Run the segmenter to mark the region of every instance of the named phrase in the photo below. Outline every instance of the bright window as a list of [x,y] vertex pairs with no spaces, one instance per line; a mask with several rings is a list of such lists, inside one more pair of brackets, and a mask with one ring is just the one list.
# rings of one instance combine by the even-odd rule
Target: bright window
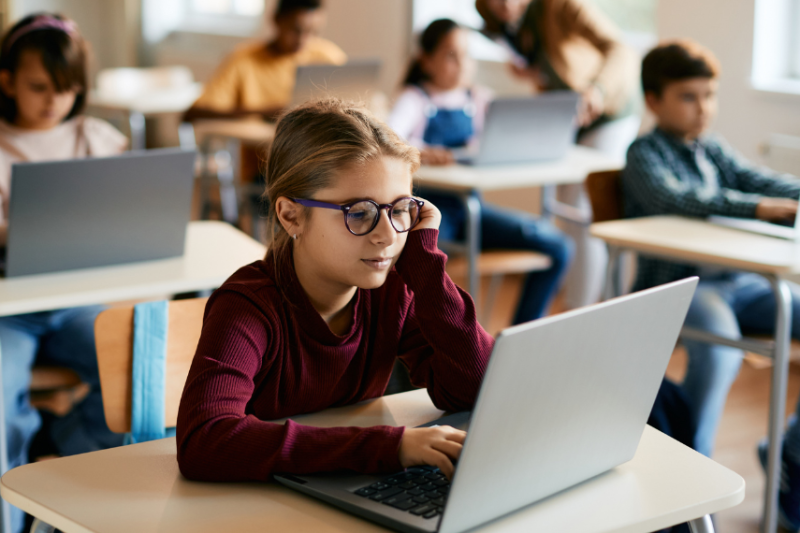
[[753,49],[752,84],[756,89],[773,92],[800,94],[800,0],[756,0]]
[[201,15],[222,15],[245,16],[257,16],[262,14],[264,10],[264,0],[191,0],[191,11],[196,14]]
[[794,0],[792,5],[791,28],[789,33],[792,41],[791,46],[792,50],[791,55],[791,76],[795,78],[800,78],[800,0]]

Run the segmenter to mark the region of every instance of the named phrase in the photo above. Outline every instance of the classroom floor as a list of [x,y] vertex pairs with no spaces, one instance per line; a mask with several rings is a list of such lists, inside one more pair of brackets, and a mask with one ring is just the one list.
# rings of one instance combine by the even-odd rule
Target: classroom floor
[[[746,498],[740,505],[718,514],[716,518],[717,531],[727,533],[759,533],[759,523],[763,501],[765,477],[756,457],[755,449],[758,441],[766,435],[771,367],[757,368],[745,362],[738,378],[731,389],[719,432],[714,459],[719,463],[737,472],[746,480]],[[786,413],[793,413],[800,386],[800,366],[793,364],[790,368]],[[678,349],[674,355],[667,373],[671,379],[680,380],[684,372],[686,359],[684,350]]]

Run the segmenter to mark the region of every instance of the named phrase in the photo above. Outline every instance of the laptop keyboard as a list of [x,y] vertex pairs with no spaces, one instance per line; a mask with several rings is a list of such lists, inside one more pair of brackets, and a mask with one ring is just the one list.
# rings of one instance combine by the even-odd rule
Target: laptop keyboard
[[427,519],[433,518],[441,514],[450,488],[450,482],[438,468],[426,466],[408,468],[403,472],[386,477],[375,483],[356,490],[355,494],[393,507]]

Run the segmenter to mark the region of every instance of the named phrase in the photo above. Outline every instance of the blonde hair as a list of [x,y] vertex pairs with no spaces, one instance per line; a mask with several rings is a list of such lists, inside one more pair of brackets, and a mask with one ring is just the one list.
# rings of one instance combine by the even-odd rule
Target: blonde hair
[[[292,109],[278,121],[275,137],[269,150],[266,162],[266,187],[263,199],[270,204],[269,214],[267,218],[267,233],[268,255],[272,253],[277,266],[281,255],[287,251],[292,238],[278,221],[276,210],[276,200],[281,197],[294,198],[312,198],[316,192],[330,185],[337,171],[352,164],[361,164],[380,156],[394,157],[406,161],[412,174],[419,168],[420,160],[419,151],[405,142],[391,129],[362,106],[332,98],[307,103]],[[308,208],[303,208],[305,216],[309,215]]]

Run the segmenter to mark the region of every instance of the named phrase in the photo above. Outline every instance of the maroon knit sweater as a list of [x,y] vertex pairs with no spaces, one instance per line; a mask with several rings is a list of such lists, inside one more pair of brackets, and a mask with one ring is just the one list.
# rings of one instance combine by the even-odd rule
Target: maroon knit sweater
[[213,481],[267,480],[272,473],[308,473],[347,469],[366,474],[401,470],[398,453],[404,429],[387,426],[316,428],[289,421],[280,425],[266,421],[351,404],[383,395],[397,356],[408,367],[413,385],[426,388],[435,406],[451,412],[472,408],[495,340],[478,324],[472,298],[456,287],[444,271],[446,256],[437,249],[437,230],[427,229],[410,232],[403,254],[381,288],[356,291],[352,329],[340,337],[334,334],[312,306],[295,276],[291,255],[278,268],[287,299],[278,290],[272,256],[239,269],[211,297],[206,308],[201,336],[182,396],[177,425],[177,456],[181,472],[188,478]]

